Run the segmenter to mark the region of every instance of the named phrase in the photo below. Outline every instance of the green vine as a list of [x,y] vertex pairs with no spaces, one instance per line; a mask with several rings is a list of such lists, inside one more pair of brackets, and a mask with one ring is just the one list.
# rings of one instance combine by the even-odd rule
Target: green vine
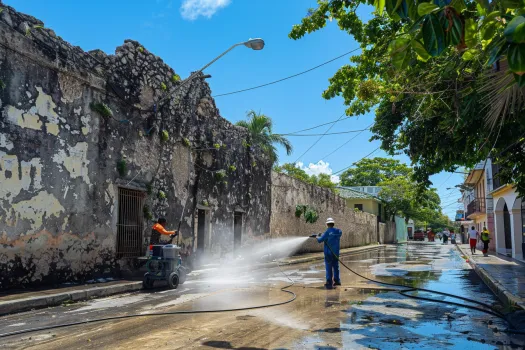
[[167,86],[163,81],[161,84],[161,89],[165,91],[166,89],[167,91]]
[[202,202],[202,205],[207,206],[209,206],[209,202],[206,200],[202,200],[201,204]]
[[169,134],[167,130],[163,130],[161,133],[161,141],[165,142],[169,140]]
[[177,74],[173,74],[172,79],[171,77],[172,82],[177,82],[181,80],[180,76]]
[[163,200],[164,199],[168,198],[167,197],[165,192],[161,190],[159,190],[158,194],[158,198]]
[[215,173],[215,176],[216,180],[221,181],[225,179],[227,175],[225,170],[223,169],[219,170]]
[[143,53],[144,52],[144,48],[143,47],[139,47],[138,50],[139,52]]
[[230,165],[228,169],[229,169],[230,172],[235,172],[237,170],[236,166],[232,165]]
[[216,143],[212,146],[217,150],[219,150],[221,148],[221,144],[217,143]]
[[316,210],[307,205],[296,205],[295,215],[298,219],[302,216],[304,216],[306,222],[312,224],[318,221],[319,215]]
[[190,147],[190,143],[189,139],[185,138],[182,139],[183,144],[187,147]]
[[113,113],[109,106],[104,103],[101,103],[96,102],[90,104],[91,111],[92,110],[99,113],[102,116],[106,118],[114,116],[113,115]]
[[148,221],[153,219],[153,216],[151,212],[149,207],[146,204],[143,208],[143,210],[144,218],[148,220]]

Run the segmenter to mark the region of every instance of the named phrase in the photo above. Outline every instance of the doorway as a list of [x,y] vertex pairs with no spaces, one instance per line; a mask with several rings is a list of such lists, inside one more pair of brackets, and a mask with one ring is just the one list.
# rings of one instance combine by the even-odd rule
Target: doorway
[[117,226],[116,249],[117,258],[128,258],[141,256],[143,252],[144,210],[144,203],[146,196],[145,192],[126,188],[118,188],[118,217]]
[[198,256],[202,256],[203,251],[204,253],[205,243],[205,238],[206,216],[206,211],[198,208],[197,213],[197,252]]
[[507,254],[512,251],[512,241],[510,217],[510,213],[509,213],[507,205],[506,204],[504,205],[503,214],[504,227],[505,239],[505,247],[507,250]]
[[234,252],[238,251],[240,249],[242,241],[243,220],[243,213],[239,212],[235,212],[234,217]]

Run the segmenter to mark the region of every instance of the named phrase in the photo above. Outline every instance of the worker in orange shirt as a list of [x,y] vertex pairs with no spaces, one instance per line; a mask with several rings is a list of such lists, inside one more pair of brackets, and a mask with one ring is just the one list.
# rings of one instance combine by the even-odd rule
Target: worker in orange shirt
[[157,245],[161,243],[160,240],[161,235],[168,235],[172,238],[177,236],[178,235],[177,231],[167,231],[165,228],[167,222],[165,218],[159,218],[156,224],[153,225],[150,240],[150,245]]

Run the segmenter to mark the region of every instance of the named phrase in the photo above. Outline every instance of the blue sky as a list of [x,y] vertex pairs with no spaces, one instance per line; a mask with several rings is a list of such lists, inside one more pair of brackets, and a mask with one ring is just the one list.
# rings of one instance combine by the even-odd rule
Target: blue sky
[[[171,66],[184,78],[210,61],[233,44],[257,37],[264,38],[266,45],[263,51],[255,51],[239,46],[205,71],[213,76],[208,81],[214,94],[221,94],[273,81],[305,70],[358,47],[350,36],[339,30],[335,22],[328,25],[325,29],[294,42],[287,36],[293,24],[299,23],[309,8],[317,6],[314,0],[107,0],[75,1],[71,0],[3,0],[6,4],[40,19],[67,41],[86,50],[99,49],[111,54],[127,38],[137,40]],[[223,117],[233,122],[243,119],[250,108],[274,118],[275,132],[286,133],[338,119],[345,110],[342,99],[323,100],[321,93],[328,85],[328,80],[340,66],[348,62],[349,55],[304,75],[278,84],[247,92],[216,98],[216,103]],[[328,158],[324,157],[356,134],[328,135],[302,157],[297,158],[313,144],[317,137],[292,137],[295,152],[289,157],[281,151],[280,162],[292,162],[299,160],[311,173],[337,171],[350,165],[378,147],[379,142],[368,142],[372,134],[364,132]],[[463,181],[460,174],[441,173],[431,177],[441,197],[445,212],[453,218],[457,205],[453,202],[460,195],[458,190],[445,190]],[[373,113],[357,118],[349,118],[335,125],[330,132],[363,129],[373,122]],[[310,131],[314,133],[324,133],[329,125]],[[369,10],[364,8],[360,15],[369,17]],[[384,152],[378,151],[372,156],[385,156]],[[401,161],[408,162],[408,158],[400,156]]]

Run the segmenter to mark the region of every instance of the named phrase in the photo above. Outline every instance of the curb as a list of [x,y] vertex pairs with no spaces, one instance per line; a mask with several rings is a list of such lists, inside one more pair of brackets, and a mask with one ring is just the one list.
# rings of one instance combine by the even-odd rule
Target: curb
[[[489,288],[501,301],[510,306],[513,306],[525,310],[525,303],[519,298],[507,291],[505,287],[492,277],[484,268],[480,266],[469,257],[468,262],[469,264],[474,270],[482,280]],[[460,246],[456,246],[459,251],[465,256],[468,256],[463,250]]]
[[[137,291],[142,289],[142,281],[138,282],[131,282],[102,287],[95,287],[83,290],[72,291],[67,293],[62,293],[52,294],[40,297],[36,297],[0,302],[0,316],[17,313],[30,310],[56,306],[68,301],[78,302],[95,298],[105,297],[121,293]],[[319,253],[318,255],[295,259],[288,261],[279,262],[280,267],[325,259],[323,253]],[[342,250],[340,255],[344,256],[356,254],[385,247],[387,245],[374,245],[369,246],[350,248],[346,252]],[[254,270],[275,267],[275,262],[269,262],[250,266],[246,266],[246,270]]]
[[60,293],[48,295],[41,297],[27,298],[10,301],[0,302],[0,316],[15,313],[41,308],[61,305],[63,303],[69,301],[74,301],[74,302],[91,299],[92,298],[103,297],[126,292],[135,291],[142,289],[142,282],[132,282],[130,283],[116,284],[111,286],[103,287],[97,287],[65,293]]

